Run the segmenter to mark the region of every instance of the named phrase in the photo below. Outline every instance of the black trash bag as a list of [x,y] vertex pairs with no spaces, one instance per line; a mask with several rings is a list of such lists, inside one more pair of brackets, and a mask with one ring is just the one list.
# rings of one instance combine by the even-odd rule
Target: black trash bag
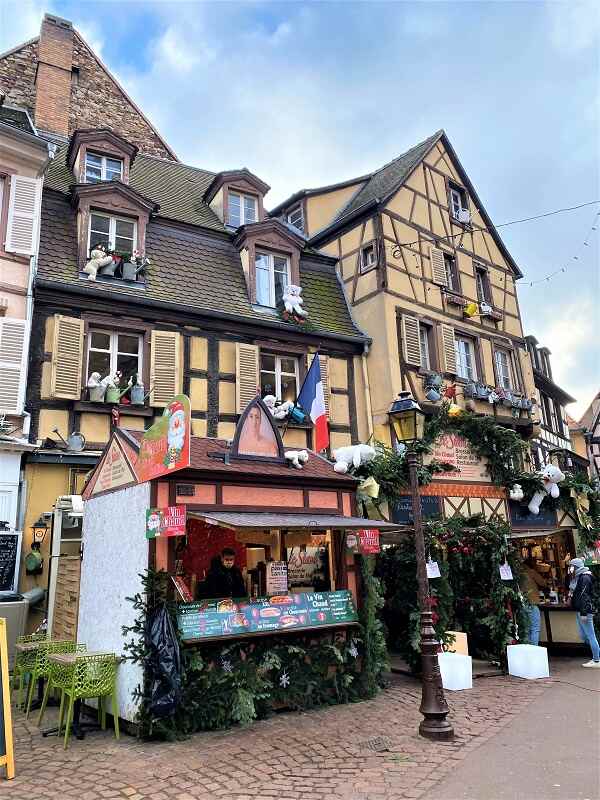
[[166,606],[162,605],[148,621],[147,636],[150,653],[150,700],[149,711],[153,718],[164,718],[172,715],[176,711],[181,699],[181,663],[179,645],[171,618]]

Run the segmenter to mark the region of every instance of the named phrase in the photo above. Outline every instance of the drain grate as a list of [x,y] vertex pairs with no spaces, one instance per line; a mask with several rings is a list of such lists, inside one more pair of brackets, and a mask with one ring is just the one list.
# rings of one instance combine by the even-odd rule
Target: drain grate
[[388,737],[382,736],[377,736],[360,743],[359,745],[360,749],[364,749],[371,750],[375,752],[384,752],[390,750],[392,743]]

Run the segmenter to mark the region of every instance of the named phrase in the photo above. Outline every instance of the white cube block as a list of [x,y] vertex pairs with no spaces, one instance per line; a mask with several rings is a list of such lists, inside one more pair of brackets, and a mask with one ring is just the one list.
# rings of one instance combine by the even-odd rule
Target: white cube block
[[456,653],[438,653],[438,658],[442,680],[443,688],[451,691],[468,689],[472,688],[472,657]]
[[508,645],[507,648],[508,671],[510,675],[528,679],[533,679],[549,677],[549,670],[548,657],[546,648],[528,644]]

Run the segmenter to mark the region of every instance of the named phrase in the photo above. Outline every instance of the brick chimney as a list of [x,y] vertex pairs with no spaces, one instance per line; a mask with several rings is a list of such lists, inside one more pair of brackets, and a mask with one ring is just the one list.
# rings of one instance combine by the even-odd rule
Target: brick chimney
[[46,13],[42,22],[38,47],[38,64],[36,78],[35,125],[43,131],[68,136],[69,132],[69,117],[71,93],[73,47],[73,29],[72,22]]

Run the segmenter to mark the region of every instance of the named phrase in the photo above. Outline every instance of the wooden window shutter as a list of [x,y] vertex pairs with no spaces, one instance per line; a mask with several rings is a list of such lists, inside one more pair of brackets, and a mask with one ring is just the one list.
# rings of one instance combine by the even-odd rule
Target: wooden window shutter
[[[326,355],[320,355],[320,366],[321,378],[323,387],[325,407],[328,418],[329,417],[330,403],[330,392],[329,369],[329,357]],[[311,365],[315,354],[309,353],[308,356],[308,368]]]
[[26,339],[26,320],[6,318],[0,320],[0,413],[18,414],[22,412],[26,355],[25,349]]
[[420,339],[419,322],[416,317],[403,314],[401,318],[402,341],[404,361],[409,365],[421,367],[422,363],[421,354]]
[[440,335],[441,345],[440,350],[442,357],[443,372],[455,374],[457,366],[456,361],[455,336],[453,327],[445,324],[440,324]]
[[444,255],[444,250],[430,246],[430,258],[433,282],[446,286],[448,285],[447,275],[446,271]]
[[41,181],[38,179],[15,175],[11,177],[11,182],[5,250],[26,255],[33,255],[36,249],[41,192]]
[[153,406],[163,407],[172,401],[175,396],[181,393],[182,387],[182,379],[181,335],[177,332],[173,331],[153,330],[151,336],[150,383],[151,388],[150,403]]
[[236,407],[238,413],[242,413],[250,402],[252,402],[260,392],[259,357],[259,349],[257,346],[238,342],[236,345]]
[[58,315],[54,316],[54,328],[51,377],[51,394],[53,398],[81,400],[83,352],[84,332],[84,323],[82,319]]

